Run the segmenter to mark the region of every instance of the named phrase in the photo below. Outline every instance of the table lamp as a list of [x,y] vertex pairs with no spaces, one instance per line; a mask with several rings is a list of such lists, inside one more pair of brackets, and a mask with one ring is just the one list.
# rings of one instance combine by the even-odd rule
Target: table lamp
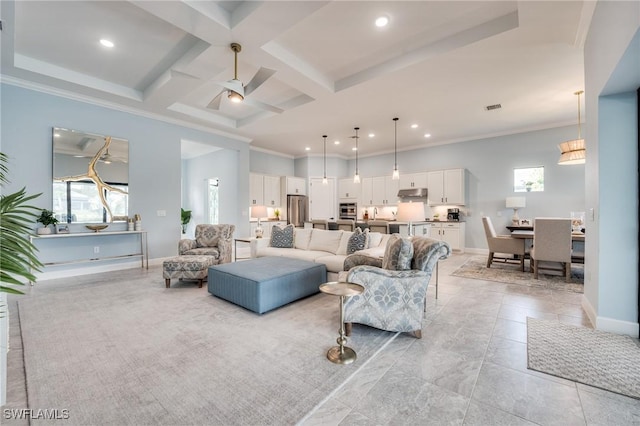
[[425,211],[423,202],[401,202],[398,204],[396,221],[408,222],[409,226],[408,234],[411,238],[413,235],[412,222],[423,221],[425,220]]
[[263,229],[261,225],[261,218],[268,217],[267,207],[263,205],[257,205],[255,206],[251,206],[251,218],[257,219],[257,226],[255,230],[256,238],[262,238],[263,234]]
[[514,209],[514,213],[512,217],[512,226],[520,226],[520,220],[518,214],[518,209],[526,207],[526,201],[525,197],[506,197],[506,207]]

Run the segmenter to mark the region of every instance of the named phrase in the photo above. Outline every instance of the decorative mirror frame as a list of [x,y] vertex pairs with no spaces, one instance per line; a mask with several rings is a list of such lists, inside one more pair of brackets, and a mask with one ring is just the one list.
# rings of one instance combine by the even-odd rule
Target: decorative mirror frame
[[[53,210],[60,222],[67,223],[85,223],[126,221],[128,217],[128,184],[129,170],[128,141],[124,139],[62,128],[54,126],[52,140],[53,150]],[[91,199],[95,212],[95,203],[99,202],[98,208],[102,208],[101,220],[92,219],[88,220],[76,219],[78,210],[74,210],[74,204],[84,204],[78,200],[87,196],[71,189],[75,181],[82,184],[86,190],[86,185],[91,185],[95,187],[95,198]],[[125,196],[121,198],[116,216],[114,213],[114,207],[109,200],[118,194]],[[60,196],[60,183],[65,183],[64,195]]]

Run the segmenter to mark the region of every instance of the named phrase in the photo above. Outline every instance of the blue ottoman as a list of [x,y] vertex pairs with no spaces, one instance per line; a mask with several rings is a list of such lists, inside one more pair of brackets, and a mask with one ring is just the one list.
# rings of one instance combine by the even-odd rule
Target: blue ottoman
[[245,261],[212,266],[208,272],[208,291],[213,295],[226,300],[260,314],[279,307],[299,299],[319,292],[319,284],[326,282],[326,269],[325,265],[302,260],[280,257],[264,257]]

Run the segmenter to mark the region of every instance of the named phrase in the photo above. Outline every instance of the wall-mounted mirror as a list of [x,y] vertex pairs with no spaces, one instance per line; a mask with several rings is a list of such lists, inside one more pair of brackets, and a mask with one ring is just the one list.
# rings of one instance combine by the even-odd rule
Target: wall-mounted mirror
[[53,213],[62,223],[86,223],[107,222],[127,220],[128,214],[128,190],[129,168],[128,141],[124,139],[55,127],[53,131]]

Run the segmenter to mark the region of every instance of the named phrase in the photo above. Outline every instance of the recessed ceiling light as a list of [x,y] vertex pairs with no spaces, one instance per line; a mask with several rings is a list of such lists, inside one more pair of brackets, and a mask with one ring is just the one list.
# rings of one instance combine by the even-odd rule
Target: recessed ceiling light
[[339,145],[340,143],[340,141],[339,140],[335,140],[334,143],[335,145]]
[[414,129],[418,127],[418,124],[412,124],[411,127],[412,128]]
[[381,16],[377,18],[376,17],[375,24],[378,27],[385,27],[389,22],[389,18],[386,16]]
[[305,147],[305,151],[309,151],[312,149],[309,147]]
[[100,44],[105,47],[111,48],[114,47],[114,43],[112,41],[105,39],[100,39]]
[[375,134],[374,133],[370,133],[369,132],[368,137],[371,138],[375,137]]
[[357,149],[358,148],[354,147],[353,146],[352,151],[357,151]]
[[428,134],[424,134],[425,139],[426,138],[430,138],[431,136],[431,134],[427,133]]
[[60,134],[59,133],[55,133],[54,136],[54,137],[58,138],[56,137],[60,137]]

